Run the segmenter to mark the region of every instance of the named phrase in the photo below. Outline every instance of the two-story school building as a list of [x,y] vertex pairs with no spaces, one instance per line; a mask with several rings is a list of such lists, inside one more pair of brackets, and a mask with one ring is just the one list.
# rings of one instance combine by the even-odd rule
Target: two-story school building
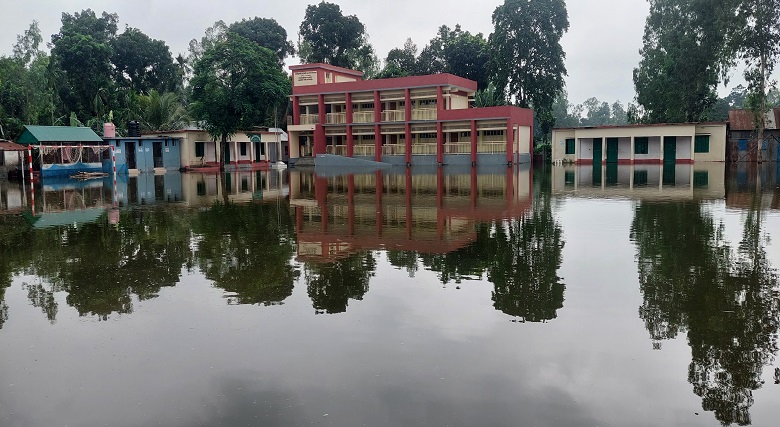
[[500,164],[530,162],[533,147],[533,110],[509,106],[470,109],[470,103],[477,89],[477,82],[449,74],[442,74],[370,80],[362,80],[363,72],[318,63],[292,66],[292,116],[287,119],[290,145],[289,162],[294,165],[299,159],[326,154],[384,162],[399,165]]
[[554,129],[552,136],[552,158],[554,162],[559,161],[578,164],[653,164],[690,163],[706,161],[725,161],[726,149],[726,123],[681,123],[675,124],[608,126]]

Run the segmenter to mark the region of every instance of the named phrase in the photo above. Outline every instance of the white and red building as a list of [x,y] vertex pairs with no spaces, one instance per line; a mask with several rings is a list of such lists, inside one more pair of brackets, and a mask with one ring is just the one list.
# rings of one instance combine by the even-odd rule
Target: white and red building
[[533,148],[533,110],[509,106],[470,109],[470,103],[477,89],[477,82],[449,74],[442,74],[370,80],[362,80],[363,72],[318,63],[292,66],[293,89],[292,93],[293,115],[289,118],[290,164],[302,158],[327,154],[378,161],[399,165],[488,164],[524,163],[530,161]]

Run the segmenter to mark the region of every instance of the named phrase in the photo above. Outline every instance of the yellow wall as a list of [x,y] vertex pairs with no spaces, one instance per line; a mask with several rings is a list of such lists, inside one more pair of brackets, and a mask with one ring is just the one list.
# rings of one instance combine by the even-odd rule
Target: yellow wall
[[725,124],[716,124],[712,125],[696,125],[696,134],[706,134],[710,135],[710,142],[709,153],[694,153],[694,161],[725,161],[726,151],[726,145],[727,133]]

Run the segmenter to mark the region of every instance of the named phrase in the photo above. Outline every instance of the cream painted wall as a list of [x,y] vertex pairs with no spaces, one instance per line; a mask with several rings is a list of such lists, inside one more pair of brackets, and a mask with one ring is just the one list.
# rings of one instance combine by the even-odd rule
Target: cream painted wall
[[336,83],[343,82],[349,82],[356,81],[356,79],[352,77],[350,77],[339,75],[337,74],[335,77],[335,81]]
[[451,95],[451,100],[450,109],[454,110],[457,109],[468,109],[468,97],[460,95]]
[[676,139],[676,159],[692,159],[691,155],[692,151],[691,145],[692,137],[688,136],[680,137],[678,136]]
[[519,142],[518,153],[525,154],[530,153],[531,130],[529,126],[518,126],[518,131]]
[[618,139],[618,159],[631,159],[631,137],[622,137]]
[[552,156],[553,160],[567,160],[572,162],[576,160],[575,155],[565,155],[565,139],[570,138],[575,138],[575,130],[553,130],[552,139]]
[[726,145],[727,133],[725,124],[714,124],[710,125],[697,125],[695,128],[695,134],[705,134],[710,135],[710,148],[709,153],[694,153],[694,161],[700,162],[701,161],[721,162],[725,161],[726,155]]

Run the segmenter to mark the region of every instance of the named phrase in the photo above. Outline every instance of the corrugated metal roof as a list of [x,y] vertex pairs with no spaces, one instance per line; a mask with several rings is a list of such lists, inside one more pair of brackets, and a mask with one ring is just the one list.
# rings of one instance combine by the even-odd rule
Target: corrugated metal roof
[[48,126],[26,125],[24,130],[17,140],[20,144],[55,143],[103,143],[102,138],[95,133],[91,128],[83,127],[55,126]]
[[4,140],[0,141],[0,150],[5,151],[26,151],[27,147],[15,143],[10,141],[9,141]]
[[[738,131],[751,131],[755,129],[754,115],[752,111],[745,109],[729,110],[729,125],[731,130]],[[780,122],[780,108],[775,108],[767,114],[767,129],[777,129]]]

